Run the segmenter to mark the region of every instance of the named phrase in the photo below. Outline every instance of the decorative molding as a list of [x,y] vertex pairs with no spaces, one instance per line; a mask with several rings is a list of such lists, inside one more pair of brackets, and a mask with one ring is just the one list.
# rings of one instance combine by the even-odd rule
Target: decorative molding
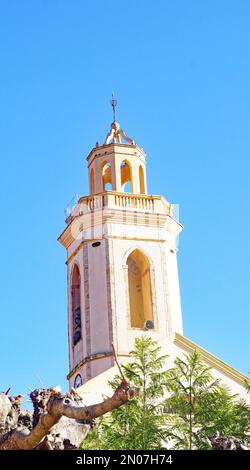
[[174,343],[183,348],[187,351],[192,353],[197,349],[201,355],[202,359],[209,363],[213,367],[224,374],[231,378],[240,384],[244,386],[245,380],[249,380],[249,377],[243,374],[215,356],[210,353],[203,348],[199,346],[195,343],[183,336],[175,332]]
[[172,320],[171,303],[170,299],[169,280],[169,276],[167,262],[168,262],[166,254],[166,250],[163,245],[160,245],[161,257],[161,265],[162,273],[163,285],[164,297],[166,313],[167,333],[167,335],[170,335],[172,331]]
[[83,237],[85,233],[89,231],[91,239],[94,237],[96,227],[100,228],[107,223],[118,224],[125,226],[136,226],[166,229],[171,235],[175,237],[179,234],[183,227],[179,222],[172,218],[172,206],[163,197],[155,195],[136,194],[122,193],[114,191],[106,191],[94,195],[81,197],[78,202],[77,206],[73,209],[71,214],[66,221],[68,225],[57,239],[67,250],[74,242],[80,243],[85,241]]
[[[99,241],[103,239],[120,239],[138,241],[146,241],[160,243],[165,243],[166,241],[167,240],[163,239],[148,238],[136,237],[118,236],[112,235],[105,235],[101,238],[98,238],[98,240]],[[84,245],[89,243],[93,243],[93,241],[97,240],[96,238],[91,238],[93,239],[86,239],[79,244],[78,246],[65,262],[66,265],[69,265],[74,259],[76,255]]]
[[66,261],[65,264],[68,265],[75,259],[75,257],[79,251],[80,251],[83,246],[88,244],[89,243],[93,243],[94,240],[99,241],[99,239],[94,238],[92,239],[86,239],[80,243],[76,249],[74,251],[69,257]]
[[151,296],[152,304],[153,320],[154,326],[153,331],[159,332],[159,320],[157,310],[158,301],[157,297],[157,293],[155,275],[155,266],[152,266],[152,262],[151,261],[150,272],[150,280]]
[[139,237],[135,237],[119,236],[111,235],[107,235],[103,238],[120,239],[128,240],[139,241],[146,241],[153,242],[164,243],[167,241],[164,239],[146,238]]
[[[82,360],[71,370],[67,376],[68,381],[79,369],[85,365],[90,363],[90,362],[98,360],[105,359],[109,357],[113,357],[113,352],[107,351],[109,352],[102,352],[90,355],[86,357]],[[117,356],[120,357],[130,357],[130,354],[128,353],[117,353]],[[86,381],[89,380],[88,377]]]
[[[83,248],[83,266],[84,286],[84,290],[85,312],[85,330],[86,338],[85,336],[86,344],[86,353],[88,357],[91,353],[91,333],[90,310],[90,301],[89,297],[90,293],[89,288],[89,280],[88,251],[88,247],[86,244]],[[91,367],[89,363],[86,372],[86,378],[87,380],[91,378]]]
[[131,329],[131,324],[130,305],[129,287],[128,272],[128,268],[127,264],[123,264],[122,266],[123,270],[123,274],[124,288],[125,294],[126,312],[126,320],[127,328],[130,329]]
[[106,261],[106,270],[107,290],[107,297],[108,319],[109,339],[110,346],[113,342],[113,332],[112,321],[113,323],[112,316],[112,304],[111,283],[111,271],[113,267],[111,264],[111,260],[109,246],[109,241],[105,240]]
[[[105,156],[111,154],[112,156],[115,152],[115,154],[119,154],[126,155],[127,152],[121,152],[120,153],[119,148],[125,148],[126,150],[131,149],[137,150],[141,155],[136,154],[139,157],[143,156],[145,160],[146,154],[143,149],[136,144],[137,143],[132,144],[116,143],[112,143],[110,144],[103,145],[96,147],[94,147],[89,154],[86,159],[88,162],[88,167],[89,167],[94,159],[98,157]],[[132,153],[128,152],[129,155],[134,153],[135,152]]]
[[116,287],[115,278],[116,274],[115,270],[114,249],[113,242],[112,238],[110,241],[107,237],[107,242],[109,251],[110,267],[110,287],[111,301],[111,305],[112,313],[111,311],[112,330],[114,345],[117,351],[118,349],[118,335],[117,330],[118,332],[117,323],[117,312],[116,291],[115,293]]

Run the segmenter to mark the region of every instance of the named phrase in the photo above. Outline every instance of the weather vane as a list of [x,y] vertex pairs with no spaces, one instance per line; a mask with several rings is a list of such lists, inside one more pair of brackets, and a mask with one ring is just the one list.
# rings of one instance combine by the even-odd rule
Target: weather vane
[[115,109],[117,105],[117,100],[115,99],[114,92],[112,94],[112,99],[111,97],[110,103],[113,109],[114,121],[115,123],[116,121],[116,109]]

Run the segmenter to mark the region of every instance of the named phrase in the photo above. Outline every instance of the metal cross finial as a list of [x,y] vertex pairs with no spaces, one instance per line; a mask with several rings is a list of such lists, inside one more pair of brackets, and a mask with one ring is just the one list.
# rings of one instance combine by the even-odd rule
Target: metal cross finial
[[114,92],[112,94],[112,99],[111,97],[110,103],[113,109],[114,121],[115,123],[116,121],[116,109],[115,109],[117,105],[117,100],[115,99]]

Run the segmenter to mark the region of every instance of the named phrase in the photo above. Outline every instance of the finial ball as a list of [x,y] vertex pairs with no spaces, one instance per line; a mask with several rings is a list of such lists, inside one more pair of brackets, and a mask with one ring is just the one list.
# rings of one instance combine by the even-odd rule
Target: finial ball
[[118,122],[114,121],[111,125],[111,129],[115,129],[113,130],[118,131],[120,128],[120,126]]

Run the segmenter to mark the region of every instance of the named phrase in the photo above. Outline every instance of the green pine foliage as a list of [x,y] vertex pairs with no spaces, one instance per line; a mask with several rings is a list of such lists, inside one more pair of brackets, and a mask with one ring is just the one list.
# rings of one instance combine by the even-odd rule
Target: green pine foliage
[[[202,360],[198,352],[184,355],[182,359],[177,358],[172,369],[166,371],[166,361],[167,357],[160,354],[160,347],[150,338],[145,336],[136,339],[131,362],[122,368],[127,378],[141,389],[139,396],[124,405],[101,418],[83,441],[82,449],[95,450],[99,449],[124,450],[148,450],[165,448],[172,449],[211,449],[209,437],[216,433],[223,436],[239,438],[250,444],[250,407],[236,396],[231,395],[229,391],[213,378],[211,370]],[[116,389],[121,379],[117,375],[111,384],[112,388]]]
[[[166,391],[166,382],[167,372],[164,372],[164,368],[166,356],[160,356],[160,348],[151,338],[144,337],[135,339],[135,347],[131,354],[133,359],[131,363],[123,367],[124,372],[129,381],[133,382],[136,386],[140,387],[140,393],[138,397],[113,411],[108,416],[101,419],[96,427],[88,435],[83,443],[83,449],[116,449],[120,450],[133,449],[158,449],[162,448],[162,443],[166,436],[164,409],[164,398]],[[114,390],[120,382],[120,378],[116,377],[111,384]]]
[[190,355],[186,354],[183,359],[177,358],[175,361],[175,367],[168,372],[168,388],[172,395],[166,401],[166,417],[169,427],[172,446],[178,449],[210,449],[209,437],[218,432],[221,436],[236,437],[249,442],[250,424],[250,407],[242,400],[238,400],[237,395],[232,395],[225,387],[221,385],[219,380],[214,380],[211,372],[211,368],[206,366],[197,351]]

